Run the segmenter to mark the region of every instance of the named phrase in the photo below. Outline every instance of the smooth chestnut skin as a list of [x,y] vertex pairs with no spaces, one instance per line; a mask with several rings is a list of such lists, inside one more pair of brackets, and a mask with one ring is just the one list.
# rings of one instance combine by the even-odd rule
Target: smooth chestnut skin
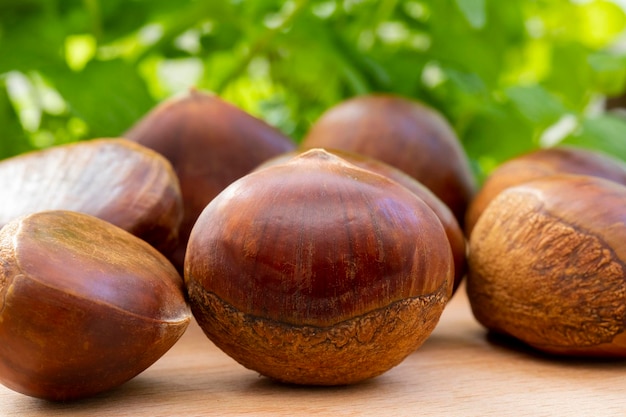
[[466,213],[465,230],[465,235],[469,237],[476,222],[489,203],[504,189],[536,179],[557,174],[566,174],[587,175],[602,178],[626,185],[626,163],[595,150],[561,145],[553,148],[543,148],[521,155],[502,164],[491,173],[471,203]]
[[469,267],[467,290],[473,313],[479,322],[493,331],[510,335],[542,351],[563,355],[609,357],[626,357],[626,241],[626,187],[608,180],[587,176],[555,175],[506,189],[492,201],[478,221],[470,238]]
[[[351,152],[329,149],[325,150],[340,157],[355,166],[375,172],[399,183],[407,188],[423,200],[434,212],[442,223],[451,246],[454,262],[454,283],[451,296],[455,293],[462,281],[467,271],[467,243],[463,232],[452,212],[441,200],[422,184],[398,169],[381,161],[362,155]],[[289,161],[293,157],[300,155],[305,151],[299,150],[286,153],[271,159],[260,165],[257,169],[261,169]]]
[[178,235],[183,213],[182,199],[178,179],[169,162],[158,153],[128,140],[117,138],[103,138],[59,146],[23,154],[0,162],[0,228],[11,220],[27,214],[48,210],[70,210],[92,215],[111,223],[145,240],[166,255],[172,252],[178,240]]
[[326,111],[313,125],[301,143],[302,149],[321,148],[338,149],[363,154],[396,167],[426,186],[451,209],[460,225],[463,226],[465,211],[475,192],[476,184],[466,155],[454,131],[444,117],[434,109],[422,103],[399,96],[387,94],[375,94],[356,97],[342,102]]
[[184,216],[181,227],[179,244],[172,259],[181,272],[189,234],[198,216],[209,202],[229,184],[251,171],[259,164],[272,157],[295,148],[295,143],[281,132],[215,95],[195,90],[191,90],[187,95],[163,102],[146,115],[122,136],[155,150],[165,156],[171,163],[180,181],[184,206]]
[[306,385],[336,385],[353,383],[379,375],[396,365],[421,345],[434,329],[448,299],[453,280],[453,262],[450,246],[440,221],[429,207],[406,188],[382,176],[355,166],[323,150],[311,150],[285,163],[256,171],[235,182],[216,197],[202,213],[191,233],[185,264],[185,281],[193,314],[206,334],[217,346],[244,366],[276,380]]
[[183,281],[174,267],[162,254],[142,240],[107,222],[81,213],[65,211],[47,211],[24,216],[8,223],[0,232],[0,382],[9,388],[30,396],[57,401],[84,398],[120,385],[143,371],[163,355],[182,335],[190,322],[191,314],[184,296]]

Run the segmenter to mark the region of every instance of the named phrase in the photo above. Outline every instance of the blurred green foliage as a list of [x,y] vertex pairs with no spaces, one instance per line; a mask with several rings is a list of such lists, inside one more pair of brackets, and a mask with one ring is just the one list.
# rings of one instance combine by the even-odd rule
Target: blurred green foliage
[[344,98],[369,92],[390,91],[425,101],[443,112],[457,131],[479,174],[484,174],[500,162],[524,151],[562,141],[603,149],[626,160],[626,118],[603,110],[602,98],[620,94],[626,87],[625,15],[622,9],[609,0],[574,1],[564,0],[253,0],[106,0],[2,0],[0,10],[0,159],[34,148],[98,137],[119,136],[157,103],[192,87],[212,91],[274,125],[298,141],[321,113]]

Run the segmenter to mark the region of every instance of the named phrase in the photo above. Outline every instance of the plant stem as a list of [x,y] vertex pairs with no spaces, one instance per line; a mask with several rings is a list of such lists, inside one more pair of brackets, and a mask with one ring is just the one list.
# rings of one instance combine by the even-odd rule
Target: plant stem
[[102,22],[101,11],[100,7],[99,0],[83,0],[83,4],[89,13],[91,21],[92,33],[98,43],[101,39],[103,34],[102,29]]
[[255,41],[249,48],[243,57],[239,61],[232,71],[225,76],[215,89],[216,94],[221,94],[227,87],[230,83],[236,79],[245,71],[252,60],[267,49],[277,34],[291,25],[301,12],[305,10],[310,0],[299,0],[291,11],[283,19],[280,25],[272,28],[268,28],[262,35],[258,37]]

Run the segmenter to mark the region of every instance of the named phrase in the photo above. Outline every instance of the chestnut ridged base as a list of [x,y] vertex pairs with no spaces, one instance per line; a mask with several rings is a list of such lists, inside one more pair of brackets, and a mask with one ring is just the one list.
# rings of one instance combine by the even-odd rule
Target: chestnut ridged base
[[193,313],[204,332],[220,349],[244,366],[270,378],[283,382],[307,385],[342,385],[354,383],[377,376],[397,365],[411,353],[421,346],[436,326],[447,301],[447,285],[441,286],[436,293],[394,302],[388,306],[327,327],[319,327],[307,325],[293,325],[246,314],[191,281],[188,288]]

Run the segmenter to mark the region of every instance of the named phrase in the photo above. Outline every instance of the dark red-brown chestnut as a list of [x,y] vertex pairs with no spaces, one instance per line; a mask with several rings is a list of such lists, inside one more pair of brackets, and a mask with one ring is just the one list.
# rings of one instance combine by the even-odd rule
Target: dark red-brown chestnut
[[[449,207],[445,204],[427,188],[416,180],[398,169],[381,161],[357,153],[330,149],[325,150],[361,168],[367,169],[396,181],[410,190],[423,200],[435,213],[442,223],[451,246],[454,262],[454,277],[453,294],[456,292],[467,271],[466,240],[462,230]],[[300,150],[285,153],[269,160],[259,166],[259,169],[286,162],[305,151]]]
[[164,102],[152,110],[125,133],[125,137],[157,151],[163,155],[171,162],[180,181],[184,205],[184,218],[181,226],[179,244],[172,260],[181,271],[189,233],[198,216],[207,204],[230,183],[248,173],[267,159],[295,148],[295,143],[279,131],[261,120],[214,95],[192,89],[188,94]]
[[451,209],[460,225],[463,226],[465,211],[475,192],[475,181],[466,154],[454,131],[444,117],[432,107],[414,100],[391,94],[372,94],[357,97],[344,101],[326,111],[313,125],[301,143],[303,149],[316,148],[338,149],[363,154],[382,161],[399,169],[411,176],[427,187]]
[[193,314],[208,337],[225,352],[246,367],[276,380],[297,384],[330,385],[349,384],[379,375],[398,364],[423,343],[433,330],[446,304],[453,282],[453,262],[450,246],[440,221],[431,209],[408,189],[381,175],[357,167],[323,150],[314,149],[284,163],[258,170],[231,184],[210,203],[202,213],[192,231],[185,261],[185,281]]
[[191,319],[191,313],[185,299],[182,279],[171,263],[159,252],[144,241],[109,223],[89,215],[68,211],[44,211],[15,219],[0,229],[0,382],[9,388],[27,395],[55,401],[84,398],[120,385],[143,371],[163,355],[183,334]]

